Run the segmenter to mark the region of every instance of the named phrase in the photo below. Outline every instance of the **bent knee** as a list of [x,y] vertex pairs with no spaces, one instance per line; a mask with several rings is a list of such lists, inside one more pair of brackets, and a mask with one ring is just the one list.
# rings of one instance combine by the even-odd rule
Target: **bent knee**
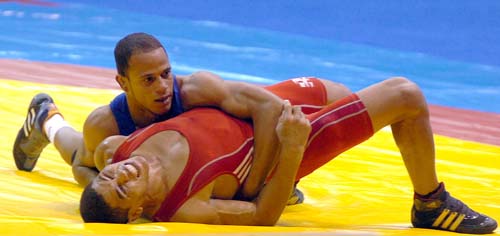
[[418,85],[414,82],[404,77],[392,77],[386,81],[393,91],[397,91],[398,98],[403,105],[404,109],[409,112],[416,113],[428,113],[426,100],[422,91]]

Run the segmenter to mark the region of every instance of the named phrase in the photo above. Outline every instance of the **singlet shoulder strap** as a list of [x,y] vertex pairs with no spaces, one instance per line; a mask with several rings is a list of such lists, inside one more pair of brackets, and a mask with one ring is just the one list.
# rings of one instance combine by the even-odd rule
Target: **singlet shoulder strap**
[[121,94],[117,96],[111,101],[110,106],[112,112],[117,122],[118,127],[119,129],[120,135],[128,135],[132,133],[136,130],[136,126],[132,118],[128,107],[127,100],[125,93],[121,93]]

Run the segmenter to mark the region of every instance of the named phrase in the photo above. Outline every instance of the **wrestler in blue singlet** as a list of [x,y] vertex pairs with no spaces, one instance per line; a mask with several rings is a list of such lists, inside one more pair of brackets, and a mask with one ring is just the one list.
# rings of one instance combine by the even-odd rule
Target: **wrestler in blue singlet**
[[[120,135],[129,135],[137,129],[137,128],[132,118],[128,106],[126,97],[124,92],[114,98],[111,102],[110,105],[111,110],[117,122],[119,129]],[[180,95],[179,91],[179,87],[176,80],[176,76],[174,74],[173,83],[173,95],[172,104],[171,108],[169,112],[159,117],[155,122],[163,121],[169,119],[178,115],[184,112]]]

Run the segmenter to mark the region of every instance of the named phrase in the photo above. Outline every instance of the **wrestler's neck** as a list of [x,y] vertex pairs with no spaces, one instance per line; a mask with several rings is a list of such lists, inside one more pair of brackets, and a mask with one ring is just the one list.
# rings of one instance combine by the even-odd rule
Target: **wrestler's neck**
[[128,103],[129,111],[133,121],[137,128],[143,128],[152,124],[158,121],[160,116],[160,115],[154,113],[150,111],[141,105],[136,102],[132,99],[128,99],[127,101]]
[[138,108],[140,109],[131,109],[131,115],[134,122],[137,128],[143,128],[149,125],[154,123],[158,120],[160,116],[152,113],[142,108]]

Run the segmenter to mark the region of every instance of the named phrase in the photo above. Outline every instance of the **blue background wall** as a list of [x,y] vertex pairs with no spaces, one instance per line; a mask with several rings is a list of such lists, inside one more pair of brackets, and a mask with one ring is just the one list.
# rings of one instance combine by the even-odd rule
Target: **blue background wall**
[[79,64],[114,68],[112,51],[116,42],[126,34],[137,31],[144,31],[155,35],[164,43],[170,54],[176,73],[188,73],[201,68],[219,73],[225,78],[266,84],[297,76],[313,75],[344,83],[354,90],[395,75],[405,76],[417,82],[423,89],[430,103],[500,113],[500,1],[451,1],[339,1],[335,0],[297,1],[276,0],[272,1],[204,1],[182,0],[152,1],[113,0],[105,1],[90,0],[86,1],[52,1],[58,4],[53,6],[0,3],[0,57]]

